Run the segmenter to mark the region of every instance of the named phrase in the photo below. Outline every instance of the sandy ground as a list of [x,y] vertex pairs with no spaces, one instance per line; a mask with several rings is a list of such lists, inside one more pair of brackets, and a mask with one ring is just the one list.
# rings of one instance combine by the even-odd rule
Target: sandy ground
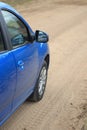
[[86,118],[87,114],[87,59],[87,6],[85,5],[68,5],[60,4],[55,0],[53,1],[55,2],[45,0],[44,4],[38,3],[38,0],[36,5],[35,7],[33,2],[30,6],[28,5],[22,8],[17,7],[21,13],[23,15],[33,28],[34,30],[38,29],[46,31],[49,34],[50,38],[49,47],[50,45],[51,61],[50,66],[47,86],[45,95],[42,101],[38,103],[34,103],[28,102],[27,101],[22,105],[19,108],[7,121],[0,129],[1,130],[87,130],[86,124],[87,120]]

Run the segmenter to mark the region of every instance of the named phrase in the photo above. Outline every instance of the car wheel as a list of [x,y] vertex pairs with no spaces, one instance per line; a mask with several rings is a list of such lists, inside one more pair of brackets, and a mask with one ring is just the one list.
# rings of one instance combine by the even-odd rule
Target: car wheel
[[30,100],[36,102],[40,101],[43,97],[45,91],[47,79],[47,73],[48,69],[47,68],[47,64],[45,60],[44,62],[40,72],[36,85],[33,93],[30,97]]

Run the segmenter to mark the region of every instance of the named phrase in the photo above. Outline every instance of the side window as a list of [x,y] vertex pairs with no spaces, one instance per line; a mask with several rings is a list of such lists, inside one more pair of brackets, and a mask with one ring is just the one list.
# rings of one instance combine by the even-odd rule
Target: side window
[[4,44],[1,31],[0,29],[0,52],[6,50],[4,48]]
[[13,14],[7,11],[3,10],[2,9],[2,14],[6,23],[10,37],[11,41],[13,47],[17,47],[22,45],[28,42],[29,37],[28,36],[28,32],[26,27],[20,19],[19,19]]

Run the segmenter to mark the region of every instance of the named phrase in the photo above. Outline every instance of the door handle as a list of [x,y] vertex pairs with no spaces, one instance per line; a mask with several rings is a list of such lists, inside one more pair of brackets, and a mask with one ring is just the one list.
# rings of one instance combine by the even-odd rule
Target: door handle
[[21,60],[19,60],[18,63],[18,67],[22,69],[24,69],[24,62]]

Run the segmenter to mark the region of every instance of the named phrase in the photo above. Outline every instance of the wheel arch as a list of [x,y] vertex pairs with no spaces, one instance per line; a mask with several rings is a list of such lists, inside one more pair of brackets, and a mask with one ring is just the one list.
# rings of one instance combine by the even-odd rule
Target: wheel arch
[[45,60],[47,64],[47,68],[49,68],[50,60],[50,56],[51,55],[47,54],[44,60]]

